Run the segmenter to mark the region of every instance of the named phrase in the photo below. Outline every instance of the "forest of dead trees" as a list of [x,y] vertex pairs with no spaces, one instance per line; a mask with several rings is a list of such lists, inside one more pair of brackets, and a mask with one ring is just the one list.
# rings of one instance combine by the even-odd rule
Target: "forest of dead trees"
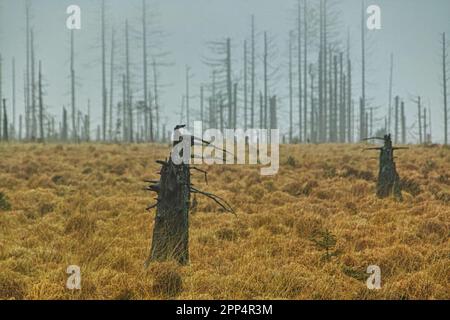
[[[185,65],[185,91],[180,95],[179,122],[191,125],[196,120],[201,120],[206,128],[280,128],[285,143],[353,143],[368,137],[392,133],[394,143],[432,143],[431,107],[424,103],[423,97],[398,97],[393,91],[394,54],[386,65],[390,70],[388,104],[382,107],[372,106],[368,97],[371,91],[366,78],[368,60],[366,44],[367,34],[365,4],[361,4],[361,21],[358,47],[351,47],[351,32],[339,32],[338,9],[332,0],[293,0],[295,22],[283,37],[286,41],[285,48],[279,50],[270,31],[257,28],[257,17],[250,15],[244,43],[238,43],[227,37],[206,43],[203,61],[210,71],[210,79],[204,79],[199,87],[191,86],[192,69]],[[162,30],[151,23],[152,11],[146,0],[141,0],[140,21],[124,20],[122,24],[113,25],[108,20],[105,0],[99,1],[99,73],[101,73],[100,106],[78,100],[76,82],[78,65],[76,60],[77,30],[70,30],[70,62],[67,67],[70,104],[59,107],[59,111],[46,107],[45,65],[50,62],[36,53],[35,44],[39,36],[34,30],[31,1],[24,0],[24,12],[25,70],[16,70],[16,57],[8,61],[2,58],[0,45],[0,136],[2,141],[69,142],[160,142],[169,140],[167,120],[171,115],[160,98],[165,86],[162,79],[165,69],[172,66],[162,48]],[[448,145],[448,119],[447,96],[448,70],[446,34],[442,32],[440,42],[436,39],[436,49],[441,57],[442,69],[441,81],[435,85],[442,86],[442,106],[432,111],[443,115],[444,143]],[[141,61],[131,61],[131,50],[140,50]],[[101,123],[93,122],[92,111],[101,110]],[[416,116],[406,116],[405,106],[417,108]],[[6,82],[11,82],[12,93],[1,90]],[[17,98],[17,85],[23,86],[23,97]],[[359,63],[353,63],[351,56],[360,55]],[[131,67],[139,63],[138,73]]]

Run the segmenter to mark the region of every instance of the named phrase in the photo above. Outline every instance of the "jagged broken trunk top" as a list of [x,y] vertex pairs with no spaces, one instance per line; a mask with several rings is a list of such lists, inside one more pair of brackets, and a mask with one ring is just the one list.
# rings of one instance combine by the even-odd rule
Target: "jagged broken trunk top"
[[189,218],[190,196],[190,172],[189,165],[185,164],[175,165],[170,158],[167,162],[158,162],[162,164],[160,180],[149,187],[150,190],[158,193],[156,208],[156,213],[151,250],[150,256],[145,264],[147,265],[152,261],[164,261],[173,259],[184,265],[189,262]]
[[[176,154],[185,160],[184,156],[191,160],[190,148],[198,143],[203,146],[212,144],[211,143],[189,135],[182,136],[179,130],[186,126],[175,126],[175,134],[170,159],[165,161],[156,161],[161,165],[160,180],[146,181],[151,183],[147,190],[157,193],[157,203],[147,208],[149,210],[156,207],[156,214],[153,233],[151,252],[145,264],[147,267],[151,261],[161,261],[174,260],[183,265],[189,263],[189,217],[190,199],[191,193],[203,195],[217,203],[225,212],[235,213],[231,206],[222,198],[214,194],[200,190],[191,185],[191,169],[205,174],[205,181],[207,184],[207,172],[199,168],[189,165],[189,161],[183,161],[179,164],[173,162],[172,156]],[[187,142],[187,150],[181,148],[179,151],[177,147],[182,142]]]
[[377,186],[377,196],[380,198],[385,198],[390,196],[394,196],[397,201],[402,201],[402,196],[400,183],[400,179],[396,169],[396,165],[394,159],[394,150],[399,148],[393,148],[391,139],[389,134],[384,139],[384,146],[380,149],[379,172]]

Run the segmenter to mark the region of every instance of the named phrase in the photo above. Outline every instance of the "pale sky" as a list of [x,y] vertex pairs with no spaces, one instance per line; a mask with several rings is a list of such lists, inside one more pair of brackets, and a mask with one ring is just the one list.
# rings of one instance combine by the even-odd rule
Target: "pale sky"
[[[167,85],[161,98],[163,118],[167,118],[169,128],[178,122],[181,98],[185,91],[185,66],[190,65],[193,74],[191,86],[191,108],[198,108],[199,84],[209,81],[209,69],[201,60],[207,55],[206,42],[230,37],[232,41],[233,71],[237,79],[242,69],[243,41],[250,35],[250,16],[255,15],[258,34],[258,47],[262,48],[262,31],[267,30],[276,43],[279,58],[271,63],[280,67],[277,80],[271,90],[280,97],[280,126],[283,133],[287,131],[287,40],[289,31],[295,27],[295,0],[150,0],[150,10],[158,12],[159,25],[166,34],[162,50],[171,52],[166,60],[174,64],[161,70],[161,81]],[[443,101],[441,86],[441,33],[446,32],[450,36],[450,0],[367,0],[366,5],[376,4],[381,8],[382,30],[368,31],[370,53],[368,59],[367,94],[373,106],[379,106],[378,117],[383,117],[387,108],[389,83],[389,54],[394,53],[394,96],[398,95],[405,100],[408,126],[412,126],[416,120],[417,107],[411,100],[418,95],[422,96],[425,106],[432,108],[432,132],[435,141],[443,142]],[[62,105],[68,106],[70,101],[69,54],[69,32],[66,28],[66,8],[72,4],[80,5],[81,11],[82,29],[76,31],[77,107],[84,111],[90,98],[95,125],[100,123],[101,101],[101,81],[100,48],[97,44],[100,30],[100,0],[31,0],[37,60],[42,60],[44,77],[47,84],[45,102],[49,112],[60,117]],[[15,56],[17,75],[17,106],[19,114],[23,112],[23,75],[25,67],[25,23],[24,0],[0,0],[0,52],[3,58],[3,71],[4,95],[11,102],[11,59]],[[141,99],[142,69],[139,65],[142,51],[138,37],[140,32],[141,0],[107,0],[108,40],[113,24],[116,30],[118,47],[116,62],[123,64],[123,24],[127,18],[134,30],[131,45],[132,50],[134,100]],[[360,95],[360,22],[361,0],[346,0],[338,2],[339,16],[339,30],[344,43],[349,28],[351,36],[351,53],[353,61],[353,89],[355,101]],[[117,102],[120,98],[120,83],[116,82]],[[309,6],[318,6],[318,1],[308,0]],[[260,61],[256,71],[261,77],[262,65]],[[311,53],[312,63],[317,60],[315,53]],[[411,142],[414,135],[407,135]],[[120,75],[119,70],[116,76],[117,81]],[[107,54],[109,62],[109,42]]]

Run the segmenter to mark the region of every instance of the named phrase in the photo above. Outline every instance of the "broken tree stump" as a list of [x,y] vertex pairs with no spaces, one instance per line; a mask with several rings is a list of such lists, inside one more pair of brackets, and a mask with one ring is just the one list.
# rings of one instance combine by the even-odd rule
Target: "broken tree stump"
[[[193,187],[191,183],[191,170],[196,170],[205,174],[206,181],[206,172],[195,167],[191,167],[188,163],[175,164],[170,156],[169,160],[163,161],[156,161],[161,165],[160,176],[160,180],[146,181],[150,183],[147,190],[157,193],[157,203],[148,207],[147,211],[156,208],[156,213],[150,254],[145,263],[146,268],[153,261],[161,261],[174,260],[183,265],[189,264],[189,217],[191,193],[204,195],[218,203],[224,210],[233,213],[235,213],[226,201],[216,195],[205,192]],[[173,148],[184,141],[182,139],[189,139],[189,147],[199,141],[203,144],[208,144],[210,143],[187,135],[183,136],[177,131],[185,126],[177,126],[175,129],[175,137],[179,137],[173,144]],[[181,153],[187,151],[182,149]]]
[[376,195],[380,198],[386,198],[392,196],[398,201],[402,201],[403,200],[400,183],[400,178],[398,174],[396,169],[396,165],[394,159],[394,151],[401,149],[407,149],[408,148],[396,147],[392,146],[391,134],[383,136],[385,137],[383,138],[376,137],[365,139],[366,140],[376,139],[384,141],[384,145],[382,147],[370,148],[365,149],[368,150],[380,150],[379,163],[379,171],[376,190]]
[[183,164],[175,165],[170,158],[167,162],[159,162],[162,164],[160,180],[149,187],[148,190],[158,193],[156,208],[157,208],[153,233],[152,245],[149,260],[147,260],[146,265],[151,261],[164,261],[173,259],[184,265],[188,263],[189,259],[189,249],[188,245],[189,237],[189,217],[190,195],[190,171],[188,165]]

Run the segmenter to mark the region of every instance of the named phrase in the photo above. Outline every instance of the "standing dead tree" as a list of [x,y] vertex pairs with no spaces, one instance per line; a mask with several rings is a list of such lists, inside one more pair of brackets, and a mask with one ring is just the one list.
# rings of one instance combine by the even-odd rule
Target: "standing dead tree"
[[396,165],[394,159],[394,150],[407,149],[402,147],[393,147],[390,133],[382,138],[376,137],[364,139],[365,140],[371,140],[376,139],[384,141],[383,147],[368,148],[364,150],[380,150],[379,165],[379,172],[377,186],[377,191],[376,193],[379,198],[386,198],[392,195],[398,202],[403,200],[401,191],[400,180],[399,176],[396,169]]
[[3,130],[3,139],[4,141],[8,141],[9,140],[8,133],[8,121],[6,103],[6,99],[4,98],[2,99],[3,103],[3,118],[2,116],[3,124],[2,128]]
[[444,109],[444,144],[448,146],[448,108],[447,103],[448,99],[447,84],[448,80],[447,69],[447,52],[446,35],[444,32],[442,35],[442,71],[443,81],[442,83],[443,87]]
[[[174,130],[174,137],[173,146],[169,160],[161,161],[156,162],[161,165],[160,176],[160,180],[145,181],[151,184],[147,188],[147,190],[154,192],[158,195],[156,204],[148,207],[147,211],[156,207],[156,213],[151,250],[150,255],[145,263],[146,268],[153,261],[162,261],[174,259],[180,264],[185,265],[189,263],[189,214],[191,194],[201,194],[211,199],[221,206],[225,211],[235,213],[230,205],[224,200],[218,196],[207,192],[202,191],[194,187],[191,182],[191,170],[196,170],[205,174],[205,179],[207,183],[207,173],[199,168],[191,167],[186,160],[192,158],[190,154],[190,147],[197,145],[210,145],[210,143],[201,139],[188,135],[182,135],[180,130],[186,126],[176,126]],[[174,154],[184,160],[179,164],[174,163]]]

